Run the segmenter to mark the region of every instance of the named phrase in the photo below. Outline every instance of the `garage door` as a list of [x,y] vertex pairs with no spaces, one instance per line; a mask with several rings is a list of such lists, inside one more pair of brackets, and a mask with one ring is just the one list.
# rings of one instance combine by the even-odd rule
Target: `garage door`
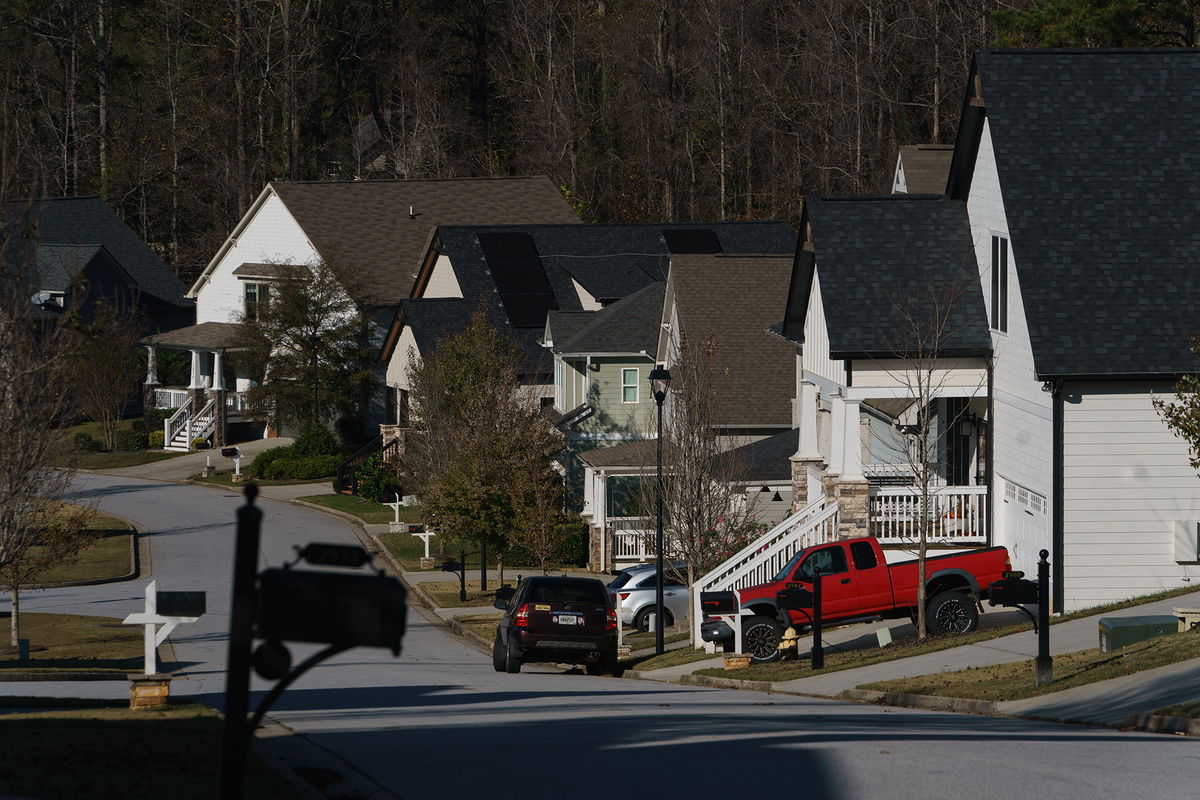
[[1045,496],[1006,479],[1000,479],[1003,485],[1000,520],[1001,534],[996,543],[1008,546],[1014,569],[1024,571],[1029,578],[1036,577],[1038,554],[1041,549],[1050,549],[1050,533]]

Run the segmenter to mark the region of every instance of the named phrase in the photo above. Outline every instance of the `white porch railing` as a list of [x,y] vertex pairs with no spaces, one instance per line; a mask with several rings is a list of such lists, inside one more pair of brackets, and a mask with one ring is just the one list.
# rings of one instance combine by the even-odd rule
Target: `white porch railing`
[[194,440],[198,438],[208,438],[215,429],[217,418],[216,398],[210,398],[197,414],[191,413],[194,405],[190,396],[170,418],[164,422],[164,449],[174,451],[190,451]]
[[740,589],[770,581],[796,553],[807,547],[837,539],[838,505],[822,497],[784,520],[695,582],[691,590],[693,642],[699,645],[701,618],[701,592]]
[[[928,541],[932,543],[985,543],[987,536],[987,486],[943,486],[932,489],[927,517],[930,523]],[[870,532],[883,544],[914,543],[920,538],[921,496],[918,487],[905,487],[881,487],[874,490],[870,499]]]
[[225,391],[225,404],[227,413],[234,414],[244,414],[247,408],[247,402],[245,392]]
[[632,562],[648,560],[656,555],[654,544],[655,532],[652,526],[652,521],[641,517],[608,518],[609,527],[612,533],[613,558],[614,562]]
[[189,394],[187,388],[167,387],[156,388],[154,396],[155,400],[155,408],[161,409],[176,408],[180,408],[188,400]]
[[184,441],[189,445],[183,449],[190,449],[190,438],[188,430],[191,419],[191,412],[192,402],[191,397],[185,395],[184,400],[180,403],[176,412],[169,418],[164,421],[164,449],[176,449],[175,441],[182,431],[185,437]]

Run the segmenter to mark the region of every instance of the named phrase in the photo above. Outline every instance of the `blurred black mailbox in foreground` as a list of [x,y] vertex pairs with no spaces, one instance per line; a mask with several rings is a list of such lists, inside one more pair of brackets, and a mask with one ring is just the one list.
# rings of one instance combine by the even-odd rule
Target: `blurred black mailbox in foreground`
[[713,616],[733,614],[737,613],[736,604],[733,591],[711,591],[709,592],[701,592],[701,611],[706,615]]
[[269,569],[260,573],[256,627],[257,636],[266,640],[321,643],[349,646],[387,647],[398,656],[406,624],[406,590],[397,579],[380,575],[373,576],[280,569]]
[[812,609],[814,605],[813,592],[803,588],[787,588],[776,593],[776,606],[780,611],[795,610],[803,610]]
[[159,615],[171,617],[200,617],[206,613],[206,593],[202,591],[157,591],[156,596],[156,610]]
[[989,588],[989,597],[988,601],[990,606],[1014,606],[1035,605],[1039,603],[1038,585],[1036,581],[1023,579],[1019,577],[1007,577],[991,584]]

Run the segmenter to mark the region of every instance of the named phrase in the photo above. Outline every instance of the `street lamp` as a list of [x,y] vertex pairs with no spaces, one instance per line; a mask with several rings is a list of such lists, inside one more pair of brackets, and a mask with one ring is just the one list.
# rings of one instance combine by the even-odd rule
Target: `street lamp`
[[663,622],[664,617],[663,528],[663,510],[662,439],[662,410],[669,386],[670,372],[659,365],[649,373],[648,377],[657,409],[656,471],[657,477],[656,504],[656,571],[655,642],[656,654],[662,654],[664,650]]

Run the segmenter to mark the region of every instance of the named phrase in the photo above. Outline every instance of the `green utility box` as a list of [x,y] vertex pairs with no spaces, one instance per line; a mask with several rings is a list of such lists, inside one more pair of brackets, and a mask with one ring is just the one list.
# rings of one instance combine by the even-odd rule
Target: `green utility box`
[[1179,619],[1171,615],[1151,615],[1131,617],[1113,617],[1099,619],[1099,633],[1100,651],[1106,653],[1150,638],[1177,633],[1179,629]]

